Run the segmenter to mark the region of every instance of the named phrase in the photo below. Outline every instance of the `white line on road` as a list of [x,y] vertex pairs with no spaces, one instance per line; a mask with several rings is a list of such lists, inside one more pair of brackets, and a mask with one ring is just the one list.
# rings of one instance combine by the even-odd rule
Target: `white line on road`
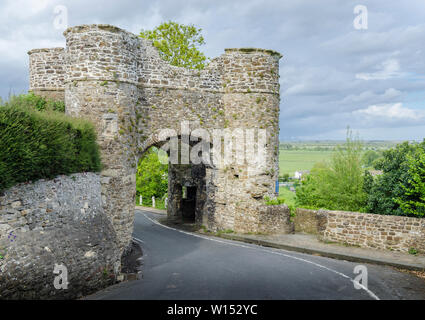
[[335,270],[314,262],[301,258],[279,252],[264,249],[245,245],[221,240],[208,237],[176,229],[164,225],[155,220],[149,218],[146,214],[142,213],[142,215],[152,222],[162,227],[195,237],[201,238],[207,240],[218,242],[218,243],[246,248],[253,250],[257,250],[278,255],[293,259],[307,263],[311,264],[320,268],[327,270],[336,274],[351,281],[351,282],[367,292],[369,296],[376,300],[380,300],[379,297],[370,290],[360,283],[349,276]]
[[144,241],[135,237],[133,237],[133,239],[141,243],[146,243]]

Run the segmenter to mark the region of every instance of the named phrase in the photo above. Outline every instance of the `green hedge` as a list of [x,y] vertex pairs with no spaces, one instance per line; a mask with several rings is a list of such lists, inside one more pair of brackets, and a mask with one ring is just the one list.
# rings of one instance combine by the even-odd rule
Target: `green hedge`
[[101,170],[100,154],[96,140],[95,130],[91,123],[83,120],[69,117],[62,113],[51,111],[41,112],[36,110],[33,105],[19,105],[19,100],[14,103],[7,103],[0,107],[0,191],[21,182],[33,181],[43,178],[50,179],[61,174],[68,174],[80,172],[97,172]]
[[48,100],[31,92],[27,94],[22,94],[17,96],[13,96],[9,97],[9,101],[5,103],[6,106],[22,108],[26,108],[33,109],[39,111],[46,111],[50,112],[52,111],[56,111],[64,113],[65,111],[65,105],[63,101]]

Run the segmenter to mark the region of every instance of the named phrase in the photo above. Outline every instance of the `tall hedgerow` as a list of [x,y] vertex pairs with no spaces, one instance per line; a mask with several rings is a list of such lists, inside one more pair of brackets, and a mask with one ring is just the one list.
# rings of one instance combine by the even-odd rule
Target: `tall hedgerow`
[[101,170],[100,154],[93,125],[87,121],[70,117],[61,112],[54,111],[46,107],[41,109],[46,111],[37,111],[33,104],[28,102],[24,95],[9,100],[6,104],[0,106],[0,191],[21,182],[32,181],[43,178],[49,179],[61,174],[68,174],[80,172],[96,172]]

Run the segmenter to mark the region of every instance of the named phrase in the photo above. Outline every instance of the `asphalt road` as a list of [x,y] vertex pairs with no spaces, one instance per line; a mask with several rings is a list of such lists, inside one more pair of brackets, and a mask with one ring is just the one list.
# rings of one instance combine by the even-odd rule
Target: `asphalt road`
[[194,234],[169,228],[161,225],[157,221],[159,215],[143,211],[137,210],[133,237],[140,242],[144,253],[142,270],[143,276],[141,280],[125,282],[110,287],[86,298],[91,299],[134,299],[165,300],[194,299],[200,300],[209,299],[241,299],[245,300],[272,299],[401,299],[425,299],[425,281],[411,274],[400,272],[390,267],[378,266],[365,264],[368,274],[368,287],[356,289],[353,282],[356,276],[353,269],[360,264],[316,256],[269,248]]

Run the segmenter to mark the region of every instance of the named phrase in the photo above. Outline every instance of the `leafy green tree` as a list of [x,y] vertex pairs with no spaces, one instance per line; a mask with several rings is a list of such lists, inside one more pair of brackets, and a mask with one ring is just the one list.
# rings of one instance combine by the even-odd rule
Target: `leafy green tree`
[[206,56],[198,48],[206,43],[201,33],[202,29],[197,28],[193,25],[186,25],[170,21],[168,22],[164,22],[153,30],[141,30],[140,37],[153,41],[153,45],[158,49],[161,57],[172,65],[182,67],[201,70],[205,67],[207,60]]
[[373,150],[369,150],[365,152],[362,158],[362,163],[365,167],[370,168],[368,167],[373,167],[374,163],[377,159],[381,157],[381,155],[377,152]]
[[367,170],[365,170],[364,175],[363,189],[366,194],[368,194],[372,187],[373,187],[374,179],[370,172]]
[[296,192],[296,199],[297,205],[313,208],[323,208],[333,210],[360,211],[364,211],[367,195],[364,190],[364,174],[361,166],[362,144],[358,139],[353,139],[352,134],[349,130],[345,144],[337,147],[333,155],[330,163],[320,163],[315,165],[308,176],[303,180],[301,185]]
[[296,205],[309,208],[325,208],[330,209],[329,200],[327,189],[329,182],[328,176],[330,171],[329,165],[325,163],[316,163],[311,170],[310,174],[302,178],[301,185],[296,190]]
[[425,216],[425,139],[416,149],[414,153],[407,155],[407,164],[409,176],[408,185],[401,184],[401,186],[405,192],[404,197],[398,196],[395,201],[405,213],[421,217]]
[[383,151],[383,157],[377,160],[375,164],[375,168],[384,171],[382,175],[375,177],[373,184],[368,193],[366,211],[373,213],[391,215],[407,215],[395,200],[404,201],[408,200],[404,186],[407,187],[411,178],[409,171],[409,166],[407,161],[408,155],[413,153],[415,149],[415,146],[408,143],[407,141],[391,149]]
[[151,205],[151,201],[152,195],[159,199],[163,197],[168,192],[168,165],[164,164],[159,160],[158,149],[153,147],[146,152],[144,156],[140,159],[137,170],[136,181],[137,196],[143,195],[143,204]]

